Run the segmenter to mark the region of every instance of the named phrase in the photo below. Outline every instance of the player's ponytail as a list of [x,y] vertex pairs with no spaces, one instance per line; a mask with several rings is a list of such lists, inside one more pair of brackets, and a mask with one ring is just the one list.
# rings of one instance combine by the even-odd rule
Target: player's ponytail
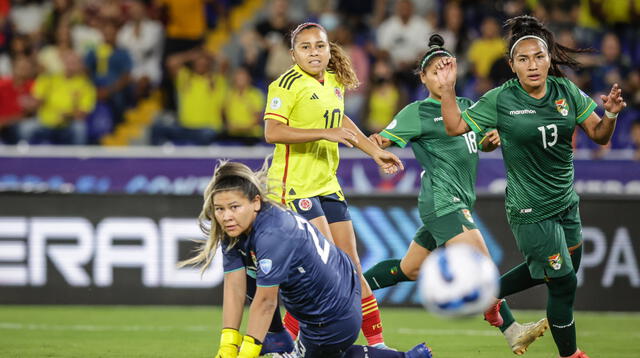
[[511,62],[513,60],[514,50],[517,44],[524,39],[531,38],[537,39],[543,42],[548,51],[551,63],[549,74],[554,76],[565,77],[560,66],[565,65],[571,68],[576,69],[580,67],[580,63],[571,56],[576,53],[592,52],[592,49],[576,49],[567,47],[557,43],[552,32],[543,25],[537,18],[526,15],[510,18],[505,23],[505,28],[507,29],[508,57]]
[[213,177],[205,189],[203,197],[204,201],[202,209],[199,215],[198,221],[201,231],[207,236],[207,240],[197,249],[195,257],[179,262],[177,266],[182,267],[188,265],[201,265],[201,271],[203,274],[211,263],[222,240],[229,240],[228,248],[231,248],[237,244],[240,239],[239,237],[232,238],[227,236],[221,226],[215,218],[214,203],[214,197],[218,192],[235,190],[239,191],[250,200],[253,200],[258,194],[263,202],[268,201],[265,193],[267,160],[261,170],[255,173],[248,167],[241,163],[221,161],[214,171]]
[[353,69],[351,61],[349,57],[343,49],[337,44],[333,42],[330,42],[330,50],[331,58],[328,65],[328,70],[334,72],[338,82],[342,84],[347,89],[356,89],[359,85],[359,81],[355,72]]

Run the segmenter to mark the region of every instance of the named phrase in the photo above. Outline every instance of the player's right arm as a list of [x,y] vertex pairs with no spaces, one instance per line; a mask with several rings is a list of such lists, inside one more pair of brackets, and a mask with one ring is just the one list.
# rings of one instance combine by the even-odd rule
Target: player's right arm
[[272,144],[293,144],[311,142],[319,140],[327,140],[341,143],[349,147],[353,147],[352,142],[357,142],[356,133],[350,129],[341,127],[324,129],[306,129],[290,126],[292,111],[297,101],[296,91],[279,87],[278,82],[274,82],[269,86],[267,102],[264,115],[265,125],[265,141]]
[[241,324],[246,294],[246,273],[244,269],[239,269],[231,272],[225,273],[224,278],[223,305],[223,327],[221,336],[219,349],[215,357],[218,358],[236,358],[238,355],[238,350],[242,342],[243,336],[238,332]]
[[456,100],[455,86],[457,73],[456,59],[452,57],[443,57],[436,63],[437,73],[437,77],[442,90],[441,106],[441,110],[445,127],[446,133],[451,136],[456,136],[467,132],[471,129],[462,118],[460,109]]
[[292,127],[280,121],[271,119],[267,119],[265,123],[265,142],[272,144],[291,144],[311,142],[324,139],[329,141],[341,143],[349,147],[353,147],[352,142],[357,142],[356,134],[350,129],[341,127],[325,129],[305,129]]

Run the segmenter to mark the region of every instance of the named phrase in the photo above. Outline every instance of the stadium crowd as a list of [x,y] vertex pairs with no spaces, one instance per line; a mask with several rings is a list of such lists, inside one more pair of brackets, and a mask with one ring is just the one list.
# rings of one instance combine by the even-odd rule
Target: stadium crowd
[[[580,71],[568,71],[569,78],[597,101],[615,83],[620,83],[629,106],[620,116],[610,148],[636,150],[636,159],[640,159],[640,31],[640,0],[504,0],[500,1],[390,0],[266,0],[259,11],[248,14],[245,25],[234,31],[227,18],[249,0],[0,0],[0,139],[1,143],[106,144],[104,138],[128,120],[127,113],[152,97],[161,102],[138,144],[262,144],[262,116],[267,85],[291,66],[288,34],[296,24],[306,20],[319,22],[328,30],[331,40],[342,45],[349,54],[362,85],[346,94],[345,111],[361,128],[374,133],[385,127],[402,106],[427,95],[413,72],[431,33],[438,32],[458,57],[458,94],[474,99],[513,76],[505,58],[502,22],[507,18],[528,13],[544,21],[564,46],[589,49],[578,55],[583,67]],[[580,131],[575,132],[575,148],[592,149],[595,157],[604,155],[609,148],[595,145]],[[212,50],[207,40],[215,29],[228,33],[230,41],[222,49]]]

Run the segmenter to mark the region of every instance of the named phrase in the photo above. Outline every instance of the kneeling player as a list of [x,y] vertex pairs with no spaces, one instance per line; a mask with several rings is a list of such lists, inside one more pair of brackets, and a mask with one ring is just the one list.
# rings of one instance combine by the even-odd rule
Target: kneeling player
[[[353,345],[359,335],[362,318],[360,299],[360,283],[354,265],[347,255],[325,239],[317,229],[303,218],[267,200],[262,190],[260,174],[253,173],[247,166],[229,161],[218,167],[204,194],[204,205],[200,217],[201,226],[208,237],[198,255],[182,264],[203,264],[204,268],[210,264],[218,246],[222,246],[224,269],[223,329],[217,358],[253,358],[258,357],[275,310],[277,310],[279,293],[285,307],[300,323],[300,334],[293,353],[295,357],[341,358],[346,357],[395,358],[431,358],[430,348],[421,343],[406,353]],[[256,277],[257,289],[249,310],[247,333],[244,337],[238,332],[242,319],[247,283],[245,267],[257,266]]]

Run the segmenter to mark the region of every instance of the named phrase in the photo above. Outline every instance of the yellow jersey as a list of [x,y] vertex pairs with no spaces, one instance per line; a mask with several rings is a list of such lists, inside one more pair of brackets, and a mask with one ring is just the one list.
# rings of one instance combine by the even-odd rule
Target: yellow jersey
[[190,129],[212,129],[218,132],[222,131],[223,127],[223,108],[227,93],[228,85],[224,76],[218,74],[200,75],[192,71],[185,66],[178,71],[176,78],[176,83],[178,102],[178,121],[182,127]]
[[54,128],[68,125],[68,118],[74,111],[78,110],[87,113],[93,112],[96,102],[96,89],[92,82],[84,75],[75,75],[71,77],[67,77],[62,74],[41,74],[36,79],[31,93],[34,97],[42,102],[37,114],[41,125],[48,128]]
[[[306,129],[319,129],[341,127],[344,108],[344,87],[337,80],[333,73],[325,71],[323,84],[296,65],[271,83],[269,87],[264,119],[279,121],[291,127]],[[270,191],[284,203],[297,199],[331,194],[341,190],[336,174],[339,162],[338,143],[324,140],[295,144],[276,144],[268,176]]]

